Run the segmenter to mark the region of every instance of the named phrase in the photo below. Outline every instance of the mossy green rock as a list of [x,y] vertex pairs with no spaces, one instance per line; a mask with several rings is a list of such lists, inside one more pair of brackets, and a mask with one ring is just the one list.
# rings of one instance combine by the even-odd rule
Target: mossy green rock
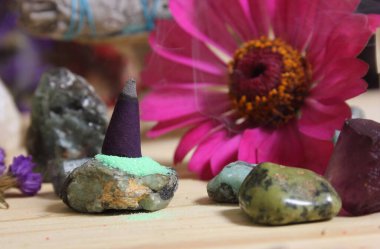
[[92,158],[75,159],[71,160],[65,160],[61,158],[58,158],[54,160],[50,160],[48,164],[48,175],[50,178],[53,185],[54,192],[55,192],[57,196],[59,196],[63,185],[66,179],[71,172],[75,169],[79,167]]
[[225,166],[221,172],[216,176],[207,184],[207,188],[208,196],[213,200],[217,202],[224,203],[238,203],[238,193],[241,185],[244,180],[251,171],[256,165],[240,161],[236,161]]
[[341,208],[341,200],[337,193],[327,180],[311,171],[298,168],[286,167],[281,165],[270,163],[262,163],[253,169],[242,184],[239,193],[239,203],[242,210],[252,218],[254,223],[266,225],[283,225],[295,223],[300,223],[331,219],[333,217],[337,215]]
[[85,213],[97,213],[116,210],[123,211],[143,210],[148,211],[155,211],[167,207],[173,197],[177,187],[178,180],[175,170],[168,168],[170,173],[165,175],[157,174],[138,176],[122,170],[110,167],[95,159],[91,159],[71,172],[63,185],[60,196],[68,206],[77,211]]

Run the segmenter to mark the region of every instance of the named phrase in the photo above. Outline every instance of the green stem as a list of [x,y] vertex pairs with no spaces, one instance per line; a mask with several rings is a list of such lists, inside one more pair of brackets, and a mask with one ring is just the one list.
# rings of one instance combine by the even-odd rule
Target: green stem
[[9,175],[5,174],[5,175],[0,176],[0,209],[7,209],[9,208],[9,204],[5,201],[4,191],[8,189],[13,187],[17,187],[17,179]]
[[4,193],[4,191],[8,189],[13,187],[17,187],[17,179],[9,175],[5,174],[5,175],[0,176],[0,192]]

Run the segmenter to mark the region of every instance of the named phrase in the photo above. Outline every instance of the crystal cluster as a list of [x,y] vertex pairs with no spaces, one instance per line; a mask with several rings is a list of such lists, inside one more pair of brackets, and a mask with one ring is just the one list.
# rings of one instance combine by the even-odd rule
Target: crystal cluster
[[63,68],[58,68],[45,73],[42,77],[33,99],[31,117],[31,125],[28,131],[27,146],[28,151],[33,157],[38,165],[38,169],[43,175],[45,180],[49,180],[47,169],[49,160],[56,159],[78,159],[93,156],[100,152],[101,147],[107,125],[106,106],[96,94],[94,90],[82,77],[78,76]]

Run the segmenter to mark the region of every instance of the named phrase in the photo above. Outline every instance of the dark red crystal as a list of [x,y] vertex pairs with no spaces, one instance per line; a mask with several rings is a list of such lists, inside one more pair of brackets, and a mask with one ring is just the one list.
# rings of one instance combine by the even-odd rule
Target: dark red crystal
[[337,191],[342,199],[343,209],[353,215],[361,215],[368,214],[380,211],[380,124],[372,120],[360,119],[350,119],[345,122],[343,129],[339,137],[325,175]]

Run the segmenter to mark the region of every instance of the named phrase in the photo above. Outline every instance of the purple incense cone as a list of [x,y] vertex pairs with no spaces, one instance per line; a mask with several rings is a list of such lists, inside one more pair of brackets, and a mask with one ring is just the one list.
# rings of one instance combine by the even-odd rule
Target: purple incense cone
[[139,116],[139,106],[136,91],[136,83],[134,79],[129,79],[126,85],[120,95],[117,102],[103,143],[102,152],[103,154],[108,155],[124,157],[135,158],[141,157],[140,121]]

